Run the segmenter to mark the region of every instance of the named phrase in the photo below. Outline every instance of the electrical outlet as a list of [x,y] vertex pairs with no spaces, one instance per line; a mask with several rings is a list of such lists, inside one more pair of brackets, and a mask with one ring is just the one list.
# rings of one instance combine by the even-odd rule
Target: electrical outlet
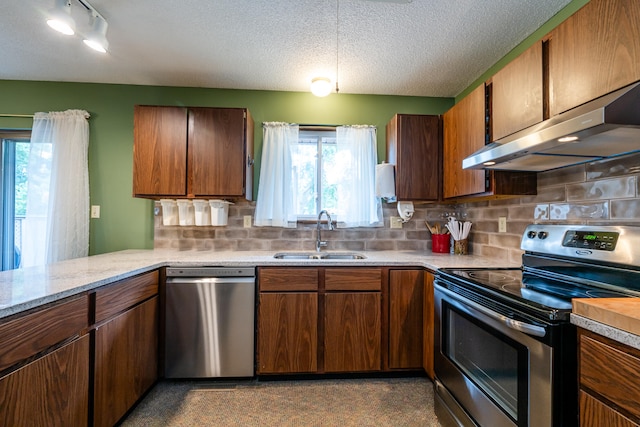
[[251,228],[252,226],[252,216],[250,215],[246,215],[243,217],[244,223],[244,228]]
[[90,217],[93,218],[100,218],[100,205],[93,205],[91,206]]
[[390,218],[390,228],[393,229],[402,229],[402,219],[399,217],[393,216],[391,217]]
[[505,217],[499,217],[498,232],[502,233],[506,233],[507,229],[507,218]]

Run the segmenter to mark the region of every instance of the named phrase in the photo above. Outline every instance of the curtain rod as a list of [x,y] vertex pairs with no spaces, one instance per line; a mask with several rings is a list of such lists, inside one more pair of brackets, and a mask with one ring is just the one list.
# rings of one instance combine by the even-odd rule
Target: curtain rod
[[0,113],[0,117],[5,117],[24,118],[32,118],[35,116],[32,114],[6,114]]

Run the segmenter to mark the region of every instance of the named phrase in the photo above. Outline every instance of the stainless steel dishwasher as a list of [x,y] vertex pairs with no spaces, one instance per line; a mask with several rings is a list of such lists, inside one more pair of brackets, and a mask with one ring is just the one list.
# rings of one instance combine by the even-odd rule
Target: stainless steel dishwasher
[[165,377],[170,378],[252,377],[254,373],[254,359],[255,267],[219,267],[181,268],[171,267],[166,269],[165,363]]

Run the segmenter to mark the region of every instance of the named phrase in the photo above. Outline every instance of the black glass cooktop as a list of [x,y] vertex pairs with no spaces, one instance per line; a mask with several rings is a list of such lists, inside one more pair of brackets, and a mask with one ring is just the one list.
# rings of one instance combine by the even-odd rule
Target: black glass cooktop
[[488,289],[524,303],[530,303],[538,307],[556,310],[571,310],[572,306],[571,302],[572,298],[594,298],[627,297],[631,295],[623,290],[619,291],[577,283],[570,283],[542,277],[515,268],[513,269],[445,269],[441,270],[443,274],[453,276],[476,287]]

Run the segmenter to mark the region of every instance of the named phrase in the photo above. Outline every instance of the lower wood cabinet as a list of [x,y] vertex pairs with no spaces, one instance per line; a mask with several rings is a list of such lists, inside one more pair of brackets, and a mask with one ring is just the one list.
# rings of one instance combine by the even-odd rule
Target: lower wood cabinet
[[420,268],[397,269],[386,267],[263,267],[258,269],[259,300],[257,322],[257,375],[308,373],[312,374],[372,372],[399,370],[425,370],[433,377],[433,275]]
[[94,386],[93,426],[113,426],[155,382],[158,377],[158,363],[159,299],[158,295],[159,275],[158,270],[123,280],[96,290],[95,295],[95,315]]
[[423,312],[424,270],[390,270],[389,276],[389,369],[405,369],[414,368],[418,369],[423,367]]
[[349,372],[378,371],[382,369],[381,327],[382,323],[381,268],[297,268],[265,267],[258,269],[259,302],[258,309],[257,352],[257,374]]
[[579,328],[579,366],[580,388],[580,426],[640,426],[640,370],[640,350],[627,346],[585,330]]
[[0,379],[0,426],[86,426],[88,421],[89,385],[89,352],[90,340],[89,335],[84,335],[7,375]]
[[157,380],[158,342],[158,326],[159,300],[156,296],[110,320],[96,329],[95,334],[95,373],[94,396],[94,426],[113,426]]
[[0,320],[0,426],[87,426],[89,411],[90,340],[87,330],[89,319],[89,302],[86,294],[63,300],[23,314],[19,314]]
[[315,373],[318,369],[317,357],[318,345],[318,292],[275,292],[271,293],[261,292],[259,298],[258,335],[258,362],[257,373],[262,374],[293,373]]
[[382,369],[381,362],[381,292],[337,292],[325,294],[324,333],[324,372],[349,372],[378,371]]

